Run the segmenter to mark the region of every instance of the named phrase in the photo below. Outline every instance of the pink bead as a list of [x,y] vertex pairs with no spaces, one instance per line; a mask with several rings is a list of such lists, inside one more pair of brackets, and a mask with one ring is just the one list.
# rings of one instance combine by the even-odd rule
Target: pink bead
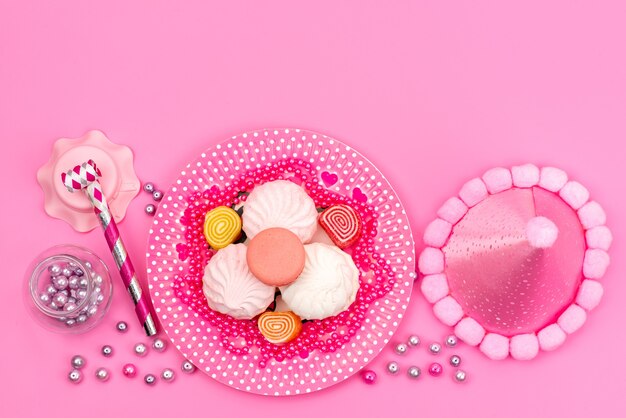
[[442,251],[438,249],[430,247],[426,247],[420,255],[418,263],[419,269],[422,274],[433,274],[442,273],[444,269],[444,255]]
[[488,192],[484,182],[479,178],[474,178],[463,185],[459,193],[459,196],[464,203],[469,207],[473,207],[474,206],[486,198],[488,194]]
[[500,360],[504,359],[508,356],[509,352],[509,339],[505,336],[493,333],[489,333],[485,335],[485,336],[480,345],[480,349],[485,355],[491,359],[496,360]]
[[423,277],[421,283],[421,290],[423,295],[430,303],[434,303],[438,301],[448,295],[449,291],[446,275],[444,274],[434,274],[432,275],[428,275]]
[[363,381],[367,384],[373,384],[375,383],[377,378],[377,374],[372,370],[362,370],[361,374]]
[[575,181],[570,181],[566,183],[560,191],[559,194],[563,200],[571,206],[574,210],[578,210],[580,208],[588,201],[589,197],[589,193],[587,189],[581,184]]
[[532,187],[538,184],[539,182],[540,173],[538,167],[532,164],[527,164],[519,166],[514,166],[511,170],[513,183],[516,187],[525,188]]
[[470,317],[466,317],[461,320],[455,327],[454,332],[457,337],[467,344],[471,346],[476,346],[481,343],[485,335],[485,330],[477,321]]
[[542,350],[546,351],[550,351],[554,350],[563,344],[566,339],[567,335],[560,327],[558,324],[552,324],[539,331],[538,336],[539,345]]
[[578,330],[583,325],[586,320],[586,313],[584,309],[577,305],[573,304],[565,310],[558,319],[557,322],[561,329],[568,334],[570,334]]
[[439,248],[443,246],[446,242],[450,234],[452,229],[452,224],[442,219],[438,218],[433,221],[427,226],[425,230],[423,239],[425,244],[432,247]]
[[484,173],[482,178],[485,183],[487,189],[490,194],[494,194],[502,191],[510,189],[512,186],[512,177],[511,173],[508,169],[500,167],[493,168]]
[[539,186],[543,188],[552,192],[557,192],[567,183],[568,177],[566,173],[562,170],[557,168],[551,167],[545,167],[541,169],[539,184]]
[[457,197],[452,197],[446,201],[438,211],[437,215],[444,220],[454,225],[468,212],[468,208],[462,200]]
[[520,334],[512,337],[510,341],[510,352],[512,357],[518,360],[529,360],[533,358],[538,354],[539,348],[539,342],[537,336],[534,334]]
[[135,377],[137,373],[137,370],[135,365],[131,363],[128,363],[123,366],[122,372],[123,371],[124,376],[131,378]]
[[428,371],[431,376],[437,377],[441,375],[443,371],[443,367],[440,363],[434,362],[429,365]]
[[433,310],[435,315],[439,320],[445,324],[450,326],[454,326],[463,316],[463,310],[456,300],[451,296],[447,296],[439,301],[433,306]]
[[585,229],[589,229],[595,227],[603,225],[606,223],[606,215],[602,207],[598,203],[594,201],[590,201],[581,207],[578,211],[578,215],[581,223]]
[[608,227],[604,226],[598,226],[587,230],[585,233],[586,241],[587,246],[592,249],[600,249],[606,251],[610,248],[613,239],[612,234]]

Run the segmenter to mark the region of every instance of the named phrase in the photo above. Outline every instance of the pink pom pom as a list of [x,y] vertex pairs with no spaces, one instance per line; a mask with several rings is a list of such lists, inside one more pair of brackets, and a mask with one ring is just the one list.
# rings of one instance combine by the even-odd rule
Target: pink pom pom
[[533,358],[538,354],[539,348],[539,342],[537,336],[534,334],[521,334],[512,337],[510,341],[510,352],[512,357],[518,360],[529,360]]
[[469,208],[474,206],[486,198],[488,194],[487,189],[484,182],[479,178],[474,178],[463,185],[459,193],[461,199]]
[[421,282],[421,289],[422,293],[428,302],[435,303],[449,294],[449,288],[446,275],[444,274],[434,274],[430,275],[424,276]]
[[529,220],[526,227],[526,233],[529,244],[535,248],[548,248],[552,246],[558,237],[558,227],[548,218],[541,216],[537,216]]
[[589,311],[595,308],[600,302],[603,295],[603,288],[602,284],[596,281],[592,280],[583,280],[579,288],[578,293],[576,299],[576,303],[583,308]]
[[494,194],[502,191],[510,189],[512,186],[512,177],[511,173],[508,169],[500,167],[496,167],[498,168],[493,168],[484,173],[482,177],[487,189],[490,194]]
[[471,346],[475,346],[481,343],[485,335],[485,330],[477,321],[470,317],[466,317],[461,320],[456,326],[454,331],[456,336],[467,344]]
[[578,211],[578,215],[581,223],[585,229],[589,229],[598,226],[604,225],[606,222],[606,215],[602,207],[598,203],[594,201],[590,201],[581,207]]
[[488,333],[484,338],[479,348],[485,355],[491,359],[496,360],[500,360],[504,359],[508,356],[509,352],[509,339],[506,337],[499,334],[492,333]]
[[452,224],[442,219],[437,218],[433,221],[426,227],[423,238],[426,245],[433,247],[439,248],[443,246],[446,242],[450,234],[452,229]]
[[444,255],[442,251],[436,248],[426,247],[422,252],[419,258],[418,266],[421,273],[425,275],[432,274],[442,273],[444,270]]
[[575,181],[570,181],[566,183],[560,191],[559,194],[563,200],[567,203],[575,210],[577,210],[581,207],[588,201],[589,197],[589,192],[584,186],[579,183]]
[[439,301],[433,306],[433,310],[435,315],[439,320],[445,324],[450,326],[454,326],[463,316],[463,309],[453,297],[447,296]]
[[537,185],[539,181],[540,173],[539,168],[532,164],[527,164],[519,166],[515,166],[511,169],[513,184],[517,187],[526,188],[531,187]]
[[556,193],[567,183],[568,177],[566,173],[562,170],[557,168],[551,167],[545,167],[541,169],[539,184],[539,186],[545,189]]
[[584,277],[591,279],[599,279],[603,277],[610,263],[610,258],[607,252],[603,250],[597,249],[588,249],[585,254],[583,265],[583,273]]
[[585,233],[587,246],[593,249],[600,249],[606,251],[610,248],[613,238],[612,234],[608,227],[604,226],[598,226],[587,230]]
[[554,350],[563,344],[565,340],[567,335],[561,328],[558,324],[552,324],[539,331],[538,336],[539,345],[542,350],[546,351],[550,351]]
[[558,319],[557,322],[560,327],[564,331],[568,334],[570,334],[578,330],[584,323],[586,319],[586,314],[585,310],[576,304],[572,304],[564,311]]
[[457,197],[452,197],[446,201],[438,211],[437,214],[439,217],[452,224],[456,224],[468,211],[468,207]]

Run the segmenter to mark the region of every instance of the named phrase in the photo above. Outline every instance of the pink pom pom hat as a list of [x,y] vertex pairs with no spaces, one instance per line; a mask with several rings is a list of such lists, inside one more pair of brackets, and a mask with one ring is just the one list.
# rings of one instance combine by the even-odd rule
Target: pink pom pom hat
[[589,191],[578,182],[570,181],[564,171],[551,167],[539,168],[530,164],[508,168],[489,169],[482,177],[470,180],[461,188],[459,196],[449,199],[438,212],[438,217],[427,226],[424,236],[426,247],[421,253],[418,264],[422,275],[421,290],[427,300],[432,303],[435,315],[446,325],[453,326],[457,336],[470,345],[476,346],[491,359],[503,359],[509,356],[521,360],[532,359],[540,350],[549,351],[561,345],[569,334],[579,329],[586,320],[587,313],[598,305],[604,291],[600,281],[609,264],[608,249],[612,239],[610,231],[605,225],[606,215],[599,203],[589,200]]

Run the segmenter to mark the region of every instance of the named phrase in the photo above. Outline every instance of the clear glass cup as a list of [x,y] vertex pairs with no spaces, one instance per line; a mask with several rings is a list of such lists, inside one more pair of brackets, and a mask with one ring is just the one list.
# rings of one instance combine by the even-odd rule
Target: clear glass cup
[[113,289],[112,282],[108,269],[102,260],[88,249],[71,245],[59,245],[46,250],[34,259],[26,272],[24,297],[29,311],[34,319],[48,330],[64,333],[80,333],[88,331],[97,325],[109,309]]

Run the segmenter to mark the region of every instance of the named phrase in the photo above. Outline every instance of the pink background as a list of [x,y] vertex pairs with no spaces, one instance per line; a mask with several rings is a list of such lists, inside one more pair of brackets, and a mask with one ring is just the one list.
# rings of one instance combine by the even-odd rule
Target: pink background
[[[385,7],[374,1],[261,2],[149,1],[68,2],[0,1],[0,181],[5,196],[0,211],[2,268],[5,284],[0,295],[3,314],[0,363],[0,417],[68,416],[80,410],[97,417],[141,411],[142,416],[194,415],[304,417],[351,415],[380,416],[557,416],[626,416],[625,303],[626,290],[623,237],[626,231],[623,142],[626,136],[626,3],[622,1],[528,1],[516,7],[501,1],[387,1]],[[388,347],[371,365],[380,375],[376,386],[365,386],[357,377],[327,390],[302,397],[274,399],[240,393],[198,373],[152,387],[122,377],[118,368],[126,361],[134,361],[143,373],[178,366],[181,358],[174,349],[137,360],[130,352],[133,343],[144,340],[132,317],[132,309],[118,284],[110,313],[99,328],[83,336],[60,336],[42,330],[27,316],[21,300],[21,286],[26,266],[37,253],[52,245],[67,242],[91,247],[113,266],[99,230],[83,235],[44,214],[42,193],[34,178],[37,168],[46,162],[53,142],[58,136],[77,137],[89,129],[100,128],[113,140],[133,147],[138,177],[166,188],[189,159],[225,138],[244,131],[278,125],[318,130],[351,144],[377,164],[401,196],[417,237],[446,197],[457,192],[463,181],[491,167],[527,162],[560,166],[587,186],[606,209],[615,237],[612,264],[604,280],[606,297],[582,329],[559,350],[528,362],[491,362],[469,346],[457,349],[471,378],[466,385],[455,385],[447,375],[437,380],[426,376],[416,382],[382,373],[385,362],[397,358]],[[142,211],[149,198],[143,193],[132,204],[120,229],[139,270],[145,266],[143,256],[150,220]],[[441,340],[448,330],[436,321],[417,291],[398,334],[399,340],[414,332],[426,340]],[[85,382],[74,388],[66,381],[69,357],[79,351],[89,360]],[[425,369],[430,358],[422,347],[399,360],[404,367],[414,363]],[[93,370],[100,364],[111,368],[114,375],[106,385],[94,381]],[[134,326],[126,336],[115,333],[113,324],[123,318]],[[97,350],[107,342],[117,350],[112,359],[102,359]]]

